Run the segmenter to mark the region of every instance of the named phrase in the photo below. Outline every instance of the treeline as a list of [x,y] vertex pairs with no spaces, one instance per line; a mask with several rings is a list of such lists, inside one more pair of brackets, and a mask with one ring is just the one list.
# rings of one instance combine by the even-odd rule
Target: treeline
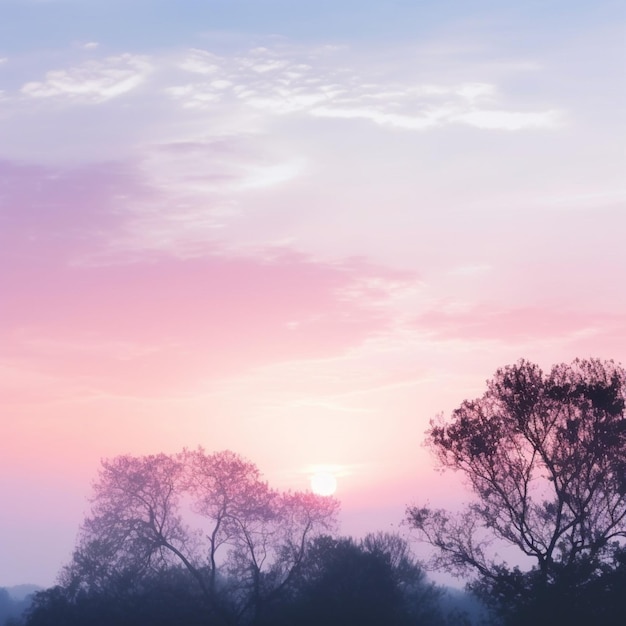
[[443,590],[428,582],[423,570],[411,555],[406,541],[397,535],[378,533],[359,541],[344,537],[318,536],[310,541],[304,558],[291,582],[267,600],[260,611],[241,614],[240,606],[247,593],[240,580],[220,574],[217,579],[217,595],[211,602],[202,594],[191,573],[181,566],[147,571],[142,577],[120,576],[97,588],[86,587],[79,583],[63,585],[38,593],[23,623],[28,626],[170,626],[178,625],[197,626],[208,624],[270,626],[439,626],[471,623],[457,611],[448,611]]
[[[60,586],[37,595],[24,623],[28,626],[156,626],[208,624],[220,626],[416,626],[468,623],[468,618],[446,610],[451,598],[429,583],[403,538],[393,534],[375,534],[360,541],[336,536],[337,500],[304,492],[281,492],[269,487],[253,464],[230,452],[208,454],[200,449],[172,455],[125,456],[104,462],[94,489],[91,512],[84,522],[74,556],[60,577]],[[626,613],[626,370],[613,362],[593,359],[558,365],[548,372],[525,360],[497,371],[482,397],[463,402],[448,419],[432,420],[427,439],[442,467],[463,473],[474,498],[463,510],[448,511],[424,505],[409,506],[406,519],[418,537],[433,547],[431,565],[467,580],[469,590],[491,610],[491,623],[500,626],[623,626]],[[533,564],[525,571],[497,556],[499,548],[514,549]]]
[[220,626],[328,626],[339,625],[384,626],[443,625],[448,617],[441,604],[441,592],[430,583],[403,538],[393,534],[373,534],[360,541],[336,535],[338,500],[305,492],[279,491],[269,487],[254,464],[229,451],[210,454],[199,448],[171,455],[123,456],[104,461],[94,488],[91,511],[85,520],[71,562],[62,570],[57,587],[37,594],[24,622],[28,626],[163,626],[209,624]]
[[25,594],[23,597],[16,597],[11,594],[7,588],[0,588],[0,625],[5,626],[11,626],[19,623],[18,619],[22,616],[31,604],[31,597]]
[[[408,519],[420,538],[434,547],[432,565],[468,580],[469,589],[489,605],[502,626],[590,626],[623,626],[626,622],[626,369],[610,361],[590,359],[557,365],[547,372],[527,360],[498,370],[481,398],[461,403],[449,420],[434,419],[428,432],[428,443],[444,468],[462,472],[473,493],[473,501],[461,511],[447,511],[423,505],[409,507]],[[526,571],[501,559],[495,548],[499,545],[533,563]]]

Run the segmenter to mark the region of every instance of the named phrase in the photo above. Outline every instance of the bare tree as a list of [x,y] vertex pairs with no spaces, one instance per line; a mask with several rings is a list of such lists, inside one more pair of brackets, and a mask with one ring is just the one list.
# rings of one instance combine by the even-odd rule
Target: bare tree
[[239,588],[242,601],[239,608],[240,615],[255,620],[260,620],[265,610],[274,602],[280,599],[298,576],[312,539],[321,534],[335,530],[338,505],[336,500],[306,492],[286,492],[276,494],[272,502],[271,515],[264,518],[243,520],[234,548],[230,551],[227,565],[230,578]]
[[262,549],[258,544],[262,537],[258,537],[254,529],[266,523],[275,516],[273,503],[277,494],[261,479],[259,469],[252,463],[229,451],[208,455],[201,449],[193,451],[186,450],[180,455],[186,470],[185,488],[192,498],[192,508],[202,519],[202,532],[205,545],[203,551],[206,556],[211,593],[215,596],[218,565],[218,556],[224,547],[232,553],[245,544],[254,560],[255,551]]
[[[463,402],[448,421],[432,421],[427,440],[444,468],[462,471],[477,499],[459,514],[417,506],[408,508],[408,520],[423,538],[437,549],[433,563],[459,575],[478,574],[481,589],[522,602],[530,587],[536,596],[567,583],[572,591],[606,571],[626,533],[626,371],[611,361],[577,360],[570,365],[556,365],[547,376],[538,366],[525,361],[497,371],[481,399]],[[528,576],[494,556],[494,541],[514,546],[535,563]]]
[[182,561],[191,572],[197,573],[199,565],[192,555],[191,537],[182,519],[180,501],[184,466],[174,457],[160,454],[146,457],[123,456],[104,461],[97,481],[94,485],[91,514],[85,519],[71,565],[65,571],[65,579],[93,589],[107,587],[110,591],[113,580],[119,580],[121,585],[127,585],[127,579],[140,577],[143,572]]
[[338,508],[337,500],[306,493],[281,493],[269,487],[254,464],[231,452],[208,454],[199,449],[171,456],[163,454],[143,457],[123,456],[104,462],[94,489],[91,514],[84,521],[72,562],[65,570],[64,581],[69,586],[93,590],[123,587],[148,572],[181,566],[190,574],[214,619],[225,623],[241,623],[252,620],[266,603],[283,591],[297,571],[311,538],[334,527]]

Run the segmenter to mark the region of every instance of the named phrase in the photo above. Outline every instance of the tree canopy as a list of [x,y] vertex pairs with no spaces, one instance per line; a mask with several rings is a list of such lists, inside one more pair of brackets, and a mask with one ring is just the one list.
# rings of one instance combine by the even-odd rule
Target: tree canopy
[[[610,591],[626,532],[626,371],[614,362],[593,359],[558,365],[545,374],[540,367],[525,360],[497,371],[481,398],[464,401],[447,422],[441,417],[431,422],[427,440],[443,467],[462,472],[476,498],[465,510],[455,513],[415,505],[408,509],[408,522],[435,548],[434,565],[460,575],[474,575],[472,587],[489,599],[511,623],[556,623],[571,614],[571,623],[602,623],[589,618],[588,591],[593,586],[593,597],[607,604],[618,600]],[[510,566],[496,555],[498,542],[513,546],[533,563],[529,571]],[[604,623],[613,623],[608,615]]]
[[401,536],[386,533],[372,534],[359,542],[334,536],[338,506],[337,500],[307,492],[281,492],[269,487],[254,464],[229,451],[208,454],[199,448],[172,455],[123,456],[103,461],[93,493],[91,510],[84,521],[73,557],[60,576],[60,585],[37,594],[25,621],[26,626],[143,626],[147,624],[158,626],[213,624],[217,626],[327,626],[351,624],[366,626],[441,626],[448,621],[439,601],[442,593],[426,580],[422,567],[411,554],[407,543]]
[[202,448],[173,455],[123,456],[104,461],[94,488],[91,512],[84,521],[72,561],[63,573],[62,581],[66,588],[90,592],[124,590],[145,578],[183,567],[216,623],[237,623],[246,617],[259,615],[291,581],[304,558],[310,539],[335,528],[339,503],[333,498],[317,496],[309,492],[280,492],[269,487],[254,464],[229,451],[207,454]]
[[[351,538],[319,535],[309,540],[305,556],[290,584],[257,614],[229,615],[229,623],[235,626],[306,626],[460,626],[470,623],[458,612],[448,612],[443,605],[443,591],[427,581],[424,570],[411,554],[406,540],[396,534],[376,533],[357,541]],[[38,593],[25,621],[26,626],[139,626],[180,626],[196,626],[219,623],[214,617],[209,617],[190,573],[183,567],[172,567],[161,570],[152,570],[139,579],[130,580],[125,588],[74,591],[63,585]],[[226,578],[219,593],[230,593]]]

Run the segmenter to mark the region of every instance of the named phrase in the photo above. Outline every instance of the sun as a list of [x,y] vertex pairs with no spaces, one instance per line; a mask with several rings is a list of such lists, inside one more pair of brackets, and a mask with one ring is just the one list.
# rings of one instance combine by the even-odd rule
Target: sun
[[310,480],[311,490],[316,494],[322,496],[330,496],[334,494],[337,488],[337,481],[335,476],[331,472],[325,471],[317,471],[311,476]]

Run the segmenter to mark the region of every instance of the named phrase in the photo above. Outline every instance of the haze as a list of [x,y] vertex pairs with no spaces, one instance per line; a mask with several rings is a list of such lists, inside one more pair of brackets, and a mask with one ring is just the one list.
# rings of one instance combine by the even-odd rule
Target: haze
[[235,451],[256,463],[272,485],[304,490],[317,472],[335,477],[345,534],[400,527],[406,505],[418,499],[449,506],[468,496],[453,476],[440,476],[422,443],[429,419],[483,393],[485,381],[501,366],[526,358],[545,366],[583,356],[626,360],[626,253],[623,2],[507,2],[447,0],[416,2],[244,0],[238,1],[0,0],[0,392],[3,404],[0,443],[0,586],[22,583],[49,585],[69,558],[101,458],[194,448]]

